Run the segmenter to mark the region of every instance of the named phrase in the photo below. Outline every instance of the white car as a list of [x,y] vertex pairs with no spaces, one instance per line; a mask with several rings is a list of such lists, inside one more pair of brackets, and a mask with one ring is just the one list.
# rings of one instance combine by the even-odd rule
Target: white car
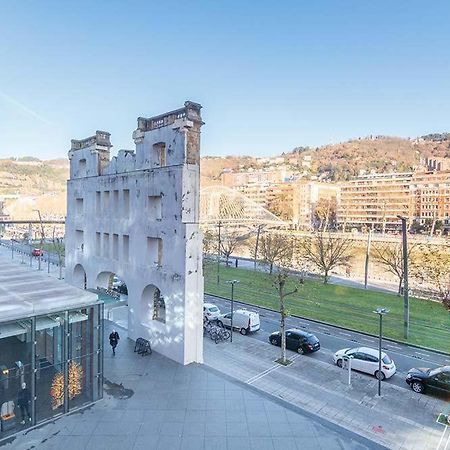
[[381,363],[381,375],[378,374],[379,368],[379,352],[378,350],[366,347],[360,347],[356,348],[348,348],[337,351],[332,358],[338,367],[343,367],[343,362],[346,356],[352,356],[351,367],[352,369],[373,375],[377,378],[380,376],[381,380],[387,379],[393,376],[396,372],[396,367],[394,361],[384,352],[381,353],[382,358]]
[[209,303],[204,303],[203,308],[203,313],[204,319],[209,320],[207,321],[218,319],[221,314],[220,310],[216,305]]

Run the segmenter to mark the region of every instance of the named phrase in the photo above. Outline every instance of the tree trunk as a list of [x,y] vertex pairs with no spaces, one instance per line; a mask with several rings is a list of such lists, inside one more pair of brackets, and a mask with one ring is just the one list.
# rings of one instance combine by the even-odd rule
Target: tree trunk
[[329,278],[328,274],[328,270],[325,270],[324,275],[324,284],[328,284],[328,280]]
[[270,264],[269,273],[272,274],[273,270],[273,263],[271,262]]
[[398,293],[396,294],[399,296],[401,296],[402,286],[403,281],[403,277],[399,277]]
[[286,343],[285,324],[285,320],[284,299],[282,295],[282,294],[280,294],[280,308],[281,318],[280,322],[281,342],[281,362],[284,363],[286,362]]

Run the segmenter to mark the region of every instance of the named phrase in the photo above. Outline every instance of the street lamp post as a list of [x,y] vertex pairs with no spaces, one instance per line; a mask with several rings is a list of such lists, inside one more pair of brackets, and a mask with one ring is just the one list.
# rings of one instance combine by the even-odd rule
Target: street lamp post
[[45,233],[43,224],[42,219],[41,213],[39,209],[33,210],[38,213],[38,215],[40,224],[41,232],[40,246],[38,260],[38,270],[41,270],[41,266],[43,249],[43,244],[45,240]]
[[221,283],[220,282],[220,266],[221,246],[221,230],[222,224],[219,220],[218,225],[218,246],[217,265],[217,284]]
[[408,256],[407,233],[407,227],[406,218],[401,216],[397,216],[402,222],[402,242],[403,264],[403,285],[404,307],[404,338],[408,340],[409,334],[409,296],[408,273]]
[[233,326],[234,306],[234,285],[239,283],[239,280],[230,280],[226,282],[230,284],[231,284],[231,335],[230,339],[231,343],[233,339]]
[[380,307],[373,311],[374,313],[379,315],[379,352],[378,359],[379,357],[378,378],[378,396],[381,396],[381,384],[382,374],[381,370],[382,360],[381,356],[382,352],[382,321],[383,315],[389,314],[389,310],[385,308]]

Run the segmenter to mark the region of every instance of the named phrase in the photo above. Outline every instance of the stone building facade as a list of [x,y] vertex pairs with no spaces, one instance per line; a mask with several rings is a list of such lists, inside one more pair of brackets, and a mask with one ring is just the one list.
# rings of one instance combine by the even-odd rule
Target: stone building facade
[[138,118],[138,127],[133,133],[136,151],[120,150],[117,156],[110,158],[110,134],[98,130],[95,135],[83,140],[73,140],[69,154],[70,164],[70,178],[68,182],[66,233],[66,278],[69,283],[84,288],[108,287],[113,273],[126,283],[128,291],[128,335],[133,339],[140,337],[149,339],[155,350],[180,363],[202,362],[202,310],[203,300],[202,237],[199,229],[200,129],[203,124],[200,113],[201,105],[187,101],[183,108],[150,118]]

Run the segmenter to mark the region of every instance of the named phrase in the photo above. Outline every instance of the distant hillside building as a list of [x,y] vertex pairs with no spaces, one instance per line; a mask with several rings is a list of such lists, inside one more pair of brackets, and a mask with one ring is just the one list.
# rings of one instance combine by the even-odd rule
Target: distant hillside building
[[68,182],[66,233],[66,278],[68,282],[82,288],[109,288],[114,275],[125,282],[128,290],[128,336],[134,340],[140,337],[148,339],[155,350],[180,363],[202,362],[203,354],[202,323],[203,287],[202,260],[202,239],[199,227],[199,192],[200,130],[203,124],[198,103],[186,102],[183,108],[150,118],[138,118],[138,126],[133,135],[137,151],[121,150],[116,157],[110,158],[110,133],[99,131],[93,136],[83,140],[73,140],[70,152],[70,178]]
[[338,224],[346,229],[353,227],[359,228],[368,227],[380,230],[399,226],[398,215],[411,217],[410,192],[410,186],[413,174],[411,173],[371,174],[360,176],[341,185],[340,200],[337,216]]
[[423,163],[423,167],[415,172],[383,174],[373,174],[360,176],[342,185],[337,219],[340,227],[347,229],[353,227],[359,228],[367,227],[379,230],[396,229],[400,227],[399,216],[407,217],[410,225],[415,221],[419,223],[442,221],[444,228],[450,228],[450,171],[439,169],[447,167],[448,160],[425,159]]
[[308,230],[314,228],[315,225],[314,220],[316,208],[320,201],[325,201],[336,204],[339,202],[340,192],[339,186],[335,184],[315,181],[301,181],[294,184],[293,197],[293,224],[298,229]]

